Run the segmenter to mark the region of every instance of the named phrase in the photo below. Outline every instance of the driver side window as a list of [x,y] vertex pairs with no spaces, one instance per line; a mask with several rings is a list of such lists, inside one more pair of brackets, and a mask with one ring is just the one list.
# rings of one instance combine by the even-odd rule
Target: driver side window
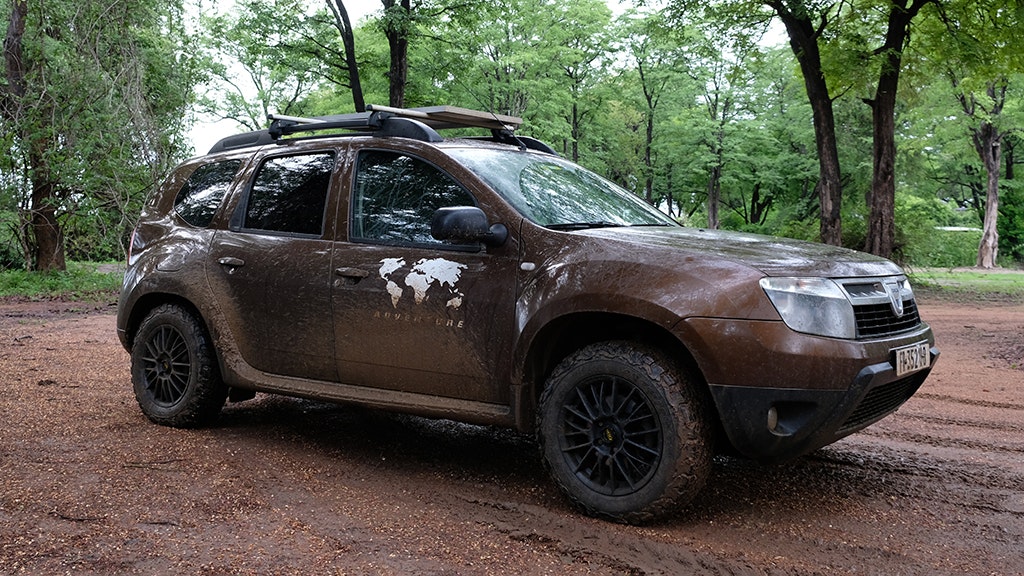
[[353,240],[363,240],[389,244],[439,245],[443,243],[430,235],[431,219],[439,208],[457,206],[476,206],[474,199],[458,182],[435,166],[417,158],[394,152],[375,150],[361,152],[358,160],[353,197],[350,233]]

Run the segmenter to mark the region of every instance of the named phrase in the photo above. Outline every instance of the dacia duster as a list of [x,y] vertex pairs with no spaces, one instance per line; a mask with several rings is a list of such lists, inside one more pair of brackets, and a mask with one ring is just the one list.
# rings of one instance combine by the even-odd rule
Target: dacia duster
[[[919,388],[938,355],[931,329],[921,321],[907,276],[890,261],[846,249],[792,240],[684,227],[612,183],[562,158],[538,140],[515,135],[518,118],[443,106],[408,110],[377,107],[368,112],[315,118],[272,117],[270,129],[227,137],[205,155],[180,164],[147,202],[133,236],[118,309],[117,334],[130,355],[134,392],[146,417],[159,424],[186,428],[210,423],[227,400],[245,400],[260,392],[340,402],[535,432],[547,467],[559,488],[584,512],[624,522],[644,522],[692,499],[706,481],[714,451],[727,451],[769,463],[806,454],[869,425],[895,410]],[[484,137],[442,138],[438,129],[483,128]]]

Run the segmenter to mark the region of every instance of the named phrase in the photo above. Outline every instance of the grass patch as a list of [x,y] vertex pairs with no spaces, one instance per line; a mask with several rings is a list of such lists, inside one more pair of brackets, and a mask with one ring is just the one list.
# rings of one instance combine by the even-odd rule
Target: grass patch
[[115,263],[69,262],[65,271],[34,272],[19,270],[8,270],[0,271],[0,297],[22,297],[32,299],[60,299],[90,301],[109,301],[120,289],[123,276],[124,264]]
[[962,300],[1006,301],[1019,303],[1024,302],[1024,271],[1008,269],[987,270],[972,268],[946,269],[930,268],[920,268],[908,272],[916,292],[921,291],[929,295]]

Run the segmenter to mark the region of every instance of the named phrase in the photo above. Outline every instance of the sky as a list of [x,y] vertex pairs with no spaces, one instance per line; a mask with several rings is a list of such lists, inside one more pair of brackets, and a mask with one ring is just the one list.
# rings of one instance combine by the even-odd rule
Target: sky
[[344,5],[349,14],[350,19],[355,26],[361,19],[374,12],[382,10],[382,4],[380,0],[343,0]]

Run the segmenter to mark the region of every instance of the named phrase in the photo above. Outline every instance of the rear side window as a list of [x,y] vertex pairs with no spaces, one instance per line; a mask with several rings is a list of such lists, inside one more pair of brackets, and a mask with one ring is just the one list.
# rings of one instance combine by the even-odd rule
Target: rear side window
[[353,239],[369,240],[385,243],[442,244],[432,237],[430,226],[433,215],[440,207],[475,206],[474,198],[450,176],[433,165],[416,158],[388,151],[369,151],[360,154],[353,200],[351,235]]
[[177,214],[188,223],[197,227],[205,227],[209,225],[213,218],[233,180],[241,164],[241,160],[230,160],[203,165],[196,169],[179,191],[174,202],[174,208]]
[[331,176],[335,163],[335,156],[333,152],[270,158],[259,169],[250,192],[243,226],[248,229],[321,236],[323,232],[323,225],[326,200]]

